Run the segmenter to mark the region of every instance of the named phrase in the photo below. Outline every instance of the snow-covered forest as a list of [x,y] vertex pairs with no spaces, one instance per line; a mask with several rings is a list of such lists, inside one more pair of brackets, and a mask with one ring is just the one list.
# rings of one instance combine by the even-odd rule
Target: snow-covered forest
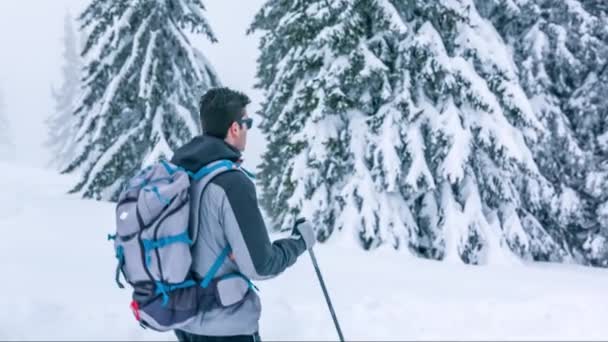
[[[114,288],[119,253],[107,243],[116,227],[116,200],[133,176],[202,134],[200,99],[210,88],[227,87],[249,95],[248,116],[253,119],[242,161],[254,174],[257,200],[272,241],[286,236],[300,216],[310,220],[318,243],[314,245],[347,340],[476,339],[606,339],[607,333],[608,239],[608,0],[56,0],[35,2],[0,1],[0,143],[0,267],[9,281],[0,285],[0,308],[0,334],[0,339],[57,339],[176,340],[173,334],[160,335],[135,324],[128,306],[132,293]],[[333,340],[336,334],[307,256],[276,278],[258,283],[264,308],[260,323],[262,340]],[[68,281],[77,269],[79,282]]]
[[314,219],[321,242],[339,234],[354,235],[354,240],[367,250],[386,243],[424,257],[478,264],[509,261],[513,254],[528,260],[573,261],[607,266],[608,163],[608,103],[602,95],[608,73],[608,12],[605,3],[589,1],[466,1],[392,1],[355,0],[349,1],[268,1],[256,16],[251,29],[264,31],[258,68],[259,86],[265,90],[262,127],[269,141],[260,170],[264,205],[278,226],[289,226],[299,212]]
[[[495,0],[392,1],[388,0],[291,1],[265,0],[248,24],[248,35],[257,34],[259,47],[254,86],[263,94],[256,114],[263,118],[259,128],[267,141],[258,164],[260,201],[275,232],[290,227],[297,215],[312,219],[320,242],[344,238],[368,251],[385,244],[420,257],[476,264],[510,263],[525,260],[569,262],[608,267],[608,35],[608,6],[601,1]],[[191,37],[196,36],[215,44],[223,44],[207,19],[212,15],[201,1],[163,0],[142,2],[98,0],[87,2],[76,18],[65,15],[62,50],[61,83],[51,89],[55,105],[46,118],[49,164],[60,172],[79,176],[69,191],[85,198],[114,201],[124,183],[142,167],[162,157],[170,157],[175,149],[202,132],[198,117],[198,99],[206,90],[221,85],[222,76]]]

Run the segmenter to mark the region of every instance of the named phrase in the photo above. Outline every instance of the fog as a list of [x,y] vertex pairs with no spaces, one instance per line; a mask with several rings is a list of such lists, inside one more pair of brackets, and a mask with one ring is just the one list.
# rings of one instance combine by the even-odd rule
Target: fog
[[[45,119],[55,109],[51,96],[51,85],[60,86],[61,80],[63,21],[67,10],[75,18],[90,1],[78,0],[0,0],[0,92],[4,95],[5,111],[12,128],[12,134],[16,148],[16,162],[33,166],[44,166],[51,156],[44,146],[46,135]],[[202,37],[190,36],[193,45],[203,51],[216,70],[223,84],[232,88],[246,92],[253,99],[248,111],[252,114],[258,110],[262,95],[261,91],[254,89],[258,39],[259,35],[247,36],[246,32],[254,15],[262,4],[263,0],[204,0],[208,20],[220,42],[213,45]],[[265,141],[259,130],[255,129],[250,133],[248,149],[245,153],[245,165],[252,168],[258,165]],[[253,114],[256,126],[260,119]]]

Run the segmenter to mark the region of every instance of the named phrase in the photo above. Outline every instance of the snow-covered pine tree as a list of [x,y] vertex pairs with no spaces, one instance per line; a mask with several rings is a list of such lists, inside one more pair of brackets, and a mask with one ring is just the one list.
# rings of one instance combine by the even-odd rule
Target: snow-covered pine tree
[[270,0],[254,18],[252,30],[264,31],[258,68],[259,86],[267,92],[260,114],[264,116],[262,128],[268,137],[269,145],[262,167],[263,204],[280,228],[289,226],[296,215],[312,218],[322,241],[339,229],[354,230],[363,247],[372,248],[386,242],[398,248],[404,242],[416,253],[427,257],[476,263],[513,260],[511,251],[527,259],[561,259],[567,254],[560,241],[553,238],[550,227],[544,227],[533,210],[550,201],[553,191],[549,182],[539,173],[530,149],[542,127],[518,82],[516,69],[507,47],[492,25],[480,17],[472,0],[433,1],[346,0],[338,1],[288,1]]
[[115,199],[126,179],[142,166],[162,156],[170,157],[173,150],[200,132],[197,108],[198,99],[207,89],[218,85],[217,77],[195,51],[184,34],[185,30],[204,35],[212,41],[216,39],[204,15],[204,7],[200,0],[158,0],[142,1],[120,0],[93,0],[80,17],[83,27],[90,32],[83,53],[87,58],[86,73],[84,80],[84,94],[76,110],[77,121],[79,129],[76,135],[76,157],[65,171],[70,172],[78,168],[84,172],[82,178],[72,191],[95,199]]
[[15,154],[15,148],[11,131],[11,127],[6,114],[4,105],[2,92],[0,90],[0,160],[10,160],[14,158]]
[[585,241],[583,245],[583,251],[586,259],[595,265],[608,266],[608,95],[608,1],[582,1],[581,5],[591,18],[592,23],[589,28],[592,44],[587,44],[586,52],[594,57],[589,64],[589,70],[582,84],[570,96],[565,110],[572,119],[573,128],[581,142],[582,146],[592,153],[592,168],[586,170],[585,179],[585,194],[591,197],[591,217],[595,218],[593,224],[585,233]]
[[[340,224],[339,219],[347,202],[337,200],[347,176],[355,167],[361,167],[350,156],[350,142],[361,143],[353,133],[366,134],[366,129],[353,132],[348,125],[366,125],[365,117],[378,112],[381,98],[388,99],[392,91],[390,76],[395,71],[390,69],[403,28],[399,18],[390,4],[378,4],[372,1],[322,1],[269,1],[257,15],[250,29],[266,31],[261,43],[261,54],[258,70],[259,86],[265,90],[267,97],[261,111],[263,118],[262,129],[267,135],[269,144],[261,165],[260,180],[264,189],[261,202],[274,220],[277,227],[290,226],[296,215],[303,214],[315,223],[320,240],[326,240]],[[371,221],[359,229],[362,243],[368,247],[375,242],[374,237],[378,235],[377,222]],[[359,209],[374,217],[377,203],[370,199],[369,203],[360,203]],[[385,219],[400,224],[400,212],[387,212]],[[387,158],[397,162],[396,151],[387,153]],[[393,197],[395,206],[404,205],[401,198]],[[364,176],[371,186],[371,174],[365,169]]]
[[72,17],[67,11],[64,20],[63,57],[64,59],[62,69],[62,85],[58,90],[53,88],[52,93],[55,103],[55,110],[46,120],[48,131],[48,137],[45,145],[50,149],[51,155],[48,165],[62,171],[74,157],[74,139],[77,128],[74,121],[74,112],[77,99],[80,92],[80,82],[82,74],[83,63],[79,53],[80,44],[73,26],[74,22]]
[[[608,61],[602,70],[596,73],[590,73],[583,85],[576,90],[567,107],[573,114],[578,113],[579,119],[574,126],[575,130],[580,132],[582,144],[591,151],[593,168],[586,170],[585,187],[585,192],[591,199],[591,217],[595,219],[592,226],[586,231],[583,249],[586,258],[595,265],[608,266],[608,95]],[[608,19],[603,26],[608,28]]]
[[511,45],[522,85],[544,128],[540,143],[534,146],[533,151],[542,174],[552,182],[556,190],[555,199],[536,213],[546,227],[563,227],[559,231],[553,230],[580,262],[590,262],[594,264],[608,266],[608,249],[606,245],[608,233],[608,213],[604,208],[608,208],[608,152],[601,142],[608,137],[608,103],[606,99],[608,75],[606,70],[608,63],[608,7],[605,2],[569,0],[564,1],[536,0],[514,2],[504,0],[478,1],[478,5],[483,15],[491,20],[504,38]]

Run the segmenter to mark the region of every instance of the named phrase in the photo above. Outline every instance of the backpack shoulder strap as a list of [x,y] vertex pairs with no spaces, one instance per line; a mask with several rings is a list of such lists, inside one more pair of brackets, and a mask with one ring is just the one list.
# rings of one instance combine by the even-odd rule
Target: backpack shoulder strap
[[196,172],[190,172],[188,173],[192,181],[192,189],[190,201],[191,201],[192,217],[191,224],[193,241],[196,241],[197,236],[200,223],[200,206],[203,195],[208,185],[212,182],[214,178],[225,172],[234,171],[242,171],[247,174],[239,165],[241,164],[225,159],[215,161],[204,166]]

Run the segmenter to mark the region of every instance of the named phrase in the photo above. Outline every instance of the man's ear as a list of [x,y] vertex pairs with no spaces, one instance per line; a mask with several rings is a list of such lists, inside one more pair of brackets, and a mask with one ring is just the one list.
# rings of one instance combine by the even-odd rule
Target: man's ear
[[232,122],[232,123],[229,127],[229,133],[237,134],[238,132],[239,124],[236,122]]

